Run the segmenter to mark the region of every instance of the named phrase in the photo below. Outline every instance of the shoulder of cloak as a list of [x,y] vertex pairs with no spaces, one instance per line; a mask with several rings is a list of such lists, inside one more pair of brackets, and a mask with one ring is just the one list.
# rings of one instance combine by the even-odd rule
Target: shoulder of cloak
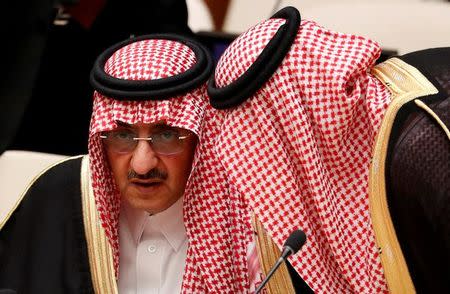
[[396,58],[390,59],[374,68],[372,72],[391,92],[391,102],[385,114],[375,143],[369,182],[369,196],[371,216],[382,263],[389,289],[392,293],[433,292],[443,292],[433,290],[449,287],[448,279],[441,279],[437,272],[448,272],[448,265],[442,265],[445,258],[439,257],[441,250],[445,233],[436,233],[435,227],[439,224],[439,219],[443,214],[441,210],[443,191],[448,188],[450,134],[448,130],[450,122],[450,96],[449,92],[450,56],[450,48],[436,48],[412,53]]
[[55,208],[59,205],[62,205],[67,199],[64,195],[76,193],[80,196],[81,163],[83,156],[78,156],[74,157],[71,157],[58,162],[46,168],[32,180],[21,195],[16,201],[16,202],[0,221],[0,231],[12,217],[14,219],[18,211],[20,211],[22,206],[31,206],[31,211],[44,207]]
[[14,289],[19,293],[48,293],[49,288],[54,293],[93,293],[87,246],[83,222],[81,183],[81,170],[83,156],[69,158],[50,167],[41,173],[29,186],[2,223],[0,234],[0,288]]

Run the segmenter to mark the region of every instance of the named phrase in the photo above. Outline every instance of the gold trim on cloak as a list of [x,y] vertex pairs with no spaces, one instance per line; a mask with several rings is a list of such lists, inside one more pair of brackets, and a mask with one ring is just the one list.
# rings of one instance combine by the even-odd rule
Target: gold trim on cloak
[[117,294],[118,292],[117,283],[114,269],[112,249],[107,238],[104,230],[101,224],[96,206],[90,178],[89,165],[89,160],[88,156],[84,156],[82,160],[81,175],[82,206],[85,232],[87,244],[92,283],[96,294]]
[[416,105],[422,109],[428,114],[432,117],[431,118],[435,120],[446,135],[449,140],[450,140],[450,131],[449,129],[438,115],[429,107],[425,103],[418,99],[414,101]]
[[[261,223],[256,216],[252,213],[252,223],[256,233],[256,245],[261,266],[261,270],[264,276],[266,277],[271,268],[277,261],[281,254],[280,250],[267,233]],[[266,285],[265,289],[269,294],[282,293],[295,293],[291,278],[285,263],[282,263],[281,265]]]
[[390,214],[386,195],[385,168],[388,144],[394,121],[399,110],[406,103],[423,96],[437,94],[438,90],[415,68],[401,60],[397,58],[392,58],[372,68],[372,72],[384,85],[388,87],[392,95],[390,104],[386,112],[376,139],[372,161],[369,176],[369,195],[370,211],[376,239],[378,245],[385,276],[389,289],[390,293],[415,293],[415,289],[404,257],[400,246]]

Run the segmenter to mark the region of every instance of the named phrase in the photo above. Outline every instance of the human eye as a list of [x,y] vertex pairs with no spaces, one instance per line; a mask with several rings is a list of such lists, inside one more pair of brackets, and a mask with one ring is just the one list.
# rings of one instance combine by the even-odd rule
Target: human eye
[[136,138],[136,136],[132,131],[124,129],[125,130],[121,130],[113,131],[111,135],[112,139],[122,141],[132,141],[135,136]]
[[177,131],[172,129],[162,129],[164,130],[159,130],[159,131],[154,133],[153,136],[154,138],[163,142],[169,142],[174,141],[178,139],[179,135]]

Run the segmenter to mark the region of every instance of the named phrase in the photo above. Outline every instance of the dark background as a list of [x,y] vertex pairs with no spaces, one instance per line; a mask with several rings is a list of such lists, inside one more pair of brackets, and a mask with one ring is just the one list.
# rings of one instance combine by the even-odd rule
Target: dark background
[[[72,155],[87,153],[88,132],[92,103],[92,89],[89,83],[89,73],[96,57],[108,47],[131,36],[155,33],[175,33],[194,37],[210,49],[216,61],[236,35],[214,32],[201,32],[194,35],[188,26],[188,14],[185,0],[62,0],[58,1],[30,0],[20,2],[15,1],[3,12],[3,16],[0,20],[0,28],[7,44],[0,84],[0,154],[7,149],[16,150],[25,150],[59,154]],[[220,30],[229,1],[219,0],[217,2],[205,1],[213,17],[216,29]],[[384,50],[380,62],[397,52]]]

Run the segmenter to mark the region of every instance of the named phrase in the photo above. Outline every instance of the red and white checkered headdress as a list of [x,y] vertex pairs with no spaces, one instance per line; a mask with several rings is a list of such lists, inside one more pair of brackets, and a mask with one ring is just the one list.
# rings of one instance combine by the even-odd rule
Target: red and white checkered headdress
[[91,73],[91,83],[95,89],[93,109],[89,138],[89,151],[93,190],[100,219],[113,251],[116,276],[118,272],[118,257],[119,253],[118,230],[118,225],[120,206],[120,196],[108,165],[101,140],[99,136],[100,132],[111,130],[117,128],[117,121],[133,124],[140,122],[145,123],[151,123],[163,120],[169,125],[190,130],[200,137],[201,133],[201,123],[207,103],[206,94],[206,80],[211,74],[213,65],[211,57],[205,48],[194,41],[174,35],[149,35],[130,39],[120,43],[106,50],[97,60]]
[[[254,212],[279,247],[291,232],[300,227],[309,238],[302,250],[289,259],[294,268],[316,293],[379,293],[387,290],[369,213],[368,184],[369,167],[373,144],[384,113],[390,100],[390,92],[368,72],[380,54],[380,48],[375,42],[361,37],[330,31],[311,21],[303,21],[292,30],[297,12],[294,8],[286,8],[271,18],[251,28],[236,39],[220,59],[208,89],[212,105],[223,110],[211,110],[205,114],[207,126],[199,148],[201,159],[191,177],[191,185],[188,189],[188,201],[194,202],[198,212],[187,210],[188,220],[192,233],[203,235],[191,246],[206,253],[194,264],[201,270],[216,271],[221,276],[220,280],[205,279],[208,289],[215,291],[246,292],[248,288],[247,267],[245,257],[247,245],[251,240],[250,211]],[[195,221],[211,216],[209,223]]]

